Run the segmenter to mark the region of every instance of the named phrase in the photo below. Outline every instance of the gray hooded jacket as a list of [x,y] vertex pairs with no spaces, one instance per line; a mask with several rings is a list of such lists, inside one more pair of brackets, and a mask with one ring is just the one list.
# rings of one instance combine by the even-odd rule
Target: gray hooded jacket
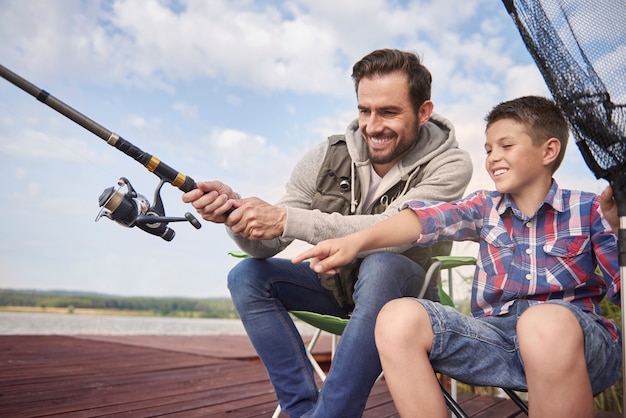
[[[416,185],[406,190],[401,197],[389,203],[386,210],[382,213],[374,215],[361,213],[364,209],[356,204],[352,215],[347,216],[337,213],[326,213],[316,209],[310,209],[312,199],[316,192],[316,180],[328,148],[328,141],[324,141],[308,151],[296,165],[286,186],[286,193],[275,205],[287,209],[286,224],[282,236],[269,240],[252,241],[235,234],[227,227],[229,234],[241,249],[256,258],[269,258],[280,252],[296,239],[315,244],[321,241],[346,235],[373,225],[397,213],[402,204],[409,200],[434,201],[451,201],[462,197],[471,177],[472,171],[472,163],[468,153],[458,148],[453,125],[446,119],[433,112],[429,121],[422,127],[416,147],[385,175],[377,189],[376,199],[380,199],[385,191],[400,181],[421,172],[422,180]],[[358,176],[361,189],[360,196],[367,196],[370,182],[370,162],[367,156],[366,146],[358,127],[358,119],[348,126],[345,135],[348,150],[353,162],[353,176]],[[385,249],[396,252],[404,252],[409,246]]]

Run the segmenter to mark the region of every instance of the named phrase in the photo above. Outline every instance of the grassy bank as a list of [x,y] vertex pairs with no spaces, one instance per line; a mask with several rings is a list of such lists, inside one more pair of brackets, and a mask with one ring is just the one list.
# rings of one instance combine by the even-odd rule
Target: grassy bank
[[[102,309],[80,308],[74,308],[73,306],[63,307],[46,307],[24,306],[0,306],[0,312],[27,313],[40,313],[63,314],[88,315],[134,316],[138,316],[159,317],[163,316],[161,313],[153,311],[123,310],[124,309]],[[171,312],[166,316],[171,317],[201,318],[205,314],[202,312],[186,312],[179,311]]]
[[11,312],[65,313],[70,314],[99,315],[154,316],[197,318],[238,318],[232,302],[229,298],[200,299],[175,297],[124,297],[120,296],[62,291],[46,291],[24,290],[0,289],[0,311]]

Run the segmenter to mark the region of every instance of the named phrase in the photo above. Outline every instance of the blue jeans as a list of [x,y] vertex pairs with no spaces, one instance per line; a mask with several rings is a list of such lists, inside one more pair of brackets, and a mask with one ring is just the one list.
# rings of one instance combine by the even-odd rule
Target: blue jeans
[[[327,291],[323,289],[316,273],[309,269],[308,263],[297,265],[286,259],[244,259],[229,272],[228,285],[233,301],[249,337],[268,373],[283,411],[291,416],[332,417],[358,417],[362,415],[370,391],[382,369],[374,339],[374,328],[377,315],[384,304],[390,300],[406,296],[414,296],[420,290],[424,277],[424,271],[418,264],[399,254],[379,252],[366,257],[362,262],[353,297],[355,305],[341,308]],[[347,318],[352,311],[349,322],[341,338],[328,376],[319,392],[314,377],[314,372],[307,358],[304,344],[288,313],[289,310],[303,310]]]

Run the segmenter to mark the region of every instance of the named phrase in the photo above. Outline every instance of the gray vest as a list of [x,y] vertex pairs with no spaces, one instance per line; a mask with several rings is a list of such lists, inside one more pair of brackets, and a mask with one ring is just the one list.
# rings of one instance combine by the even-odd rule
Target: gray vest
[[[357,177],[353,185],[351,181],[351,170],[353,162],[348,152],[344,135],[334,135],[329,138],[328,150],[316,180],[316,192],[311,203],[311,209],[317,209],[326,213],[332,213],[337,212],[343,215],[350,215],[351,190],[355,190],[355,197],[357,201],[361,201],[360,192],[361,188]],[[342,268],[339,274],[333,275],[319,275],[323,287],[331,293],[340,306],[355,304],[352,297],[359,272],[359,267],[362,259],[357,259]],[[449,255],[453,243],[449,241],[442,241],[430,247],[421,247],[413,246],[402,254],[420,265],[426,271],[432,263],[431,257],[438,255]],[[366,214],[380,214],[386,210],[388,204],[399,198],[406,185],[406,181],[400,180],[384,193],[382,197],[376,200],[361,213]],[[437,288],[439,276],[436,280],[430,283],[431,291],[427,292],[433,299],[437,299]],[[411,179],[408,189],[412,188],[421,181],[423,170]]]

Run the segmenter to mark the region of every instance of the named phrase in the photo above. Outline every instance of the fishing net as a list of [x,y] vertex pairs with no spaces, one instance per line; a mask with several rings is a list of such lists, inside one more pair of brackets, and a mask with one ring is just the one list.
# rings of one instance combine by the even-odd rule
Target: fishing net
[[617,192],[625,192],[626,121],[626,2],[622,0],[585,1],[577,0],[503,0],[506,7],[539,69],[554,99],[568,118],[573,135],[586,163],[597,178],[606,178]]

